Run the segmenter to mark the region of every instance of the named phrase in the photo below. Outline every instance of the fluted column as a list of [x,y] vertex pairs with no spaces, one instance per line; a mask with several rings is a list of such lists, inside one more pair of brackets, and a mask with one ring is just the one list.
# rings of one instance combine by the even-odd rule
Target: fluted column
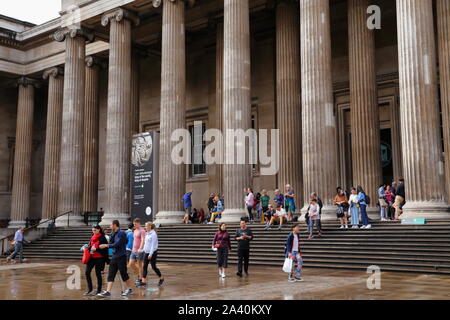
[[86,57],[85,111],[84,118],[84,158],[83,203],[83,212],[96,212],[98,209],[98,193],[99,141],[99,74],[101,66],[99,59],[93,56]]
[[399,58],[400,106],[403,155],[403,163],[405,178],[406,202],[402,218],[413,217],[424,217],[433,218],[450,216],[447,212],[448,207],[444,199],[445,190],[444,185],[444,175],[440,137],[436,61],[435,42],[433,22],[433,11],[432,0],[397,0],[397,11]]
[[131,26],[139,23],[138,17],[132,12],[120,8],[102,16],[102,26],[110,25],[110,46],[108,92],[106,147],[106,161],[105,178],[106,200],[105,213],[100,224],[108,225],[114,220],[118,220],[125,225],[129,220],[129,193],[130,179],[129,175],[131,146],[131,63]]
[[450,0],[436,0],[437,10],[437,17],[439,64],[440,85],[441,97],[441,103],[443,126],[443,131],[445,158],[445,175],[446,195],[447,203],[450,203]]
[[[42,211],[41,223],[58,216],[58,187],[60,160],[62,119],[63,101],[64,81],[62,68],[55,67],[45,71],[43,75],[43,79],[48,79],[48,103],[47,112],[46,135],[43,186]],[[49,224],[43,223],[43,228]]]
[[140,132],[140,85],[139,81],[140,65],[141,53],[137,50],[132,50],[131,69],[131,115],[130,120],[131,118],[131,130],[132,134],[136,134]]
[[[300,0],[301,43],[302,101],[303,107],[302,111],[303,163],[303,180],[305,201],[309,200],[310,192],[316,192],[325,204],[322,210],[322,219],[336,219],[335,208],[331,203],[334,198],[337,181],[336,164],[337,164],[335,148],[336,138],[336,127],[333,100],[331,57],[329,0]],[[303,211],[307,208],[308,203],[306,202]]]
[[[372,2],[368,0],[348,0],[348,21],[350,94],[352,157],[353,184],[362,186],[367,193],[373,200],[370,205],[376,209],[377,189],[382,180],[380,145],[379,111],[378,106],[375,61],[375,44],[374,31],[367,28],[367,9]],[[379,218],[379,214],[374,215]]]
[[178,142],[171,142],[171,136],[174,130],[185,128],[185,103],[186,99],[185,92],[186,81],[185,42],[185,5],[184,1],[178,0],[173,1],[163,0],[163,9],[162,42],[161,96],[160,135],[159,189],[158,212],[156,218],[157,222],[162,224],[181,223],[183,215],[182,196],[185,190],[186,176],[186,168],[184,164],[174,164],[171,158],[172,149]]
[[302,163],[301,159],[302,131],[301,117],[300,48],[300,30],[298,8],[297,1],[289,0],[280,0],[276,8],[276,49],[277,113],[277,125],[280,135],[280,165],[277,184],[279,189],[283,191],[286,184],[291,184],[296,192],[297,200],[297,204],[302,203]]
[[18,80],[18,94],[17,117],[16,131],[15,150],[12,195],[11,212],[9,228],[17,228],[21,226],[25,226],[25,220],[29,217],[30,199],[31,175],[32,145],[33,127],[35,82],[27,78],[23,77]]
[[[225,209],[222,215],[222,222],[238,222],[241,217],[246,215],[242,190],[246,187],[252,187],[252,168],[250,163],[237,164],[235,146],[234,131],[241,129],[245,131],[251,128],[251,91],[250,52],[249,2],[249,0],[224,0],[224,42],[223,97],[223,127],[225,135],[225,159],[226,163],[223,168],[224,183],[223,183],[225,203]],[[250,145],[245,149],[247,153]],[[233,159],[234,164],[229,163]]]
[[[64,95],[62,122],[62,129],[60,163],[58,207],[58,214],[65,213],[71,211],[70,218],[70,226],[80,226],[84,225],[82,214],[83,186],[84,152],[84,143],[83,139],[84,123],[85,74],[85,55],[86,41],[93,41],[92,34],[88,33],[85,29],[61,29],[55,33],[55,40],[60,41],[65,41],[65,62]],[[62,217],[56,220],[56,226],[67,226],[67,217]]]

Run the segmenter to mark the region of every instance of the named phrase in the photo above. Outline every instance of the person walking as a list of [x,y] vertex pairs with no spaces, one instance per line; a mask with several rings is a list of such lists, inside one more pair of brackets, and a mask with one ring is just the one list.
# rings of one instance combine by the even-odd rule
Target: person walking
[[255,203],[255,194],[254,196],[253,191],[251,188],[247,188],[246,191],[245,202],[247,209],[248,213],[248,217],[251,223],[253,223],[254,220],[253,211]]
[[299,239],[300,235],[300,224],[295,224],[292,228],[292,232],[288,235],[285,246],[285,257],[293,260],[292,270],[289,274],[288,279],[289,282],[302,282],[301,273],[303,265],[303,261],[302,256],[300,252],[300,243]]
[[366,208],[367,210],[366,194],[361,186],[357,187],[359,207],[361,216],[362,229],[369,229],[371,228],[371,224],[369,224],[369,222],[367,212]]
[[288,215],[288,221],[292,221],[293,220],[293,216],[295,212],[296,208],[295,203],[295,194],[293,189],[291,185],[287,184],[285,187],[285,192],[284,197],[285,201],[284,203],[284,207]]
[[[92,226],[92,232],[93,234],[87,247],[90,252],[90,258],[86,266],[85,273],[87,285],[87,290],[84,294],[84,296],[96,295],[102,292],[102,284],[103,280],[102,275],[102,271],[106,263],[109,263],[108,249],[101,249],[100,245],[109,243],[108,242],[102,229],[99,225]],[[91,275],[91,273],[94,268],[97,280],[97,291],[93,294],[93,285]]]
[[113,220],[110,226],[113,233],[111,235],[109,244],[100,244],[98,248],[103,249],[113,248],[113,254],[110,262],[109,271],[108,269],[107,289],[101,293],[96,296],[103,297],[111,297],[111,292],[112,288],[117,272],[120,272],[121,278],[125,288],[121,295],[126,296],[133,294],[133,290],[131,289],[131,285],[129,276],[127,272],[126,247],[127,241],[126,233],[120,229],[120,224],[118,220]]
[[22,263],[26,261],[26,259],[24,259],[23,252],[23,242],[27,243],[29,242],[25,240],[24,235],[24,227],[20,226],[18,229],[15,233],[14,238],[14,250],[11,255],[6,258],[7,263],[11,261],[14,263],[16,263],[15,259],[18,254],[19,256],[19,262]]
[[242,277],[242,270],[243,268],[245,273],[248,277],[249,260],[250,252],[250,241],[253,240],[253,234],[251,229],[247,227],[246,220],[245,218],[242,218],[240,222],[240,228],[236,230],[235,239],[238,243],[237,247],[238,263],[238,270],[236,274],[237,276]]
[[351,219],[352,229],[358,229],[359,227],[359,207],[358,196],[356,188],[352,187],[354,188],[351,188],[351,192],[349,200],[350,211],[351,215]]
[[129,262],[132,251],[134,238],[134,224],[132,223],[130,223],[126,232],[127,238],[127,243],[126,248],[127,252],[127,262]]
[[[319,205],[319,219],[318,222],[320,230],[321,228],[321,219],[320,221],[321,215],[321,211],[323,206],[323,202],[322,201],[319,197],[316,192],[312,192],[310,195],[310,201],[314,199],[316,200],[318,205]],[[305,221],[307,226],[309,226],[309,215],[308,210],[309,212],[309,206],[308,209],[305,215]]]
[[214,236],[212,244],[212,248],[216,251],[217,255],[217,263],[219,271],[219,275],[222,279],[226,277],[225,271],[228,266],[228,255],[231,250],[231,246],[230,235],[227,231],[227,227],[225,223],[220,223],[218,230]]
[[319,215],[320,209],[317,199],[312,199],[310,203],[308,211],[309,217],[309,224],[308,228],[309,234],[309,240],[315,237],[313,235],[314,226],[316,226],[318,233],[318,237],[322,236],[321,235],[321,229],[319,221],[320,221],[320,213]]
[[337,212],[337,217],[340,221],[341,225],[340,224],[340,229],[348,229],[348,225],[347,214],[349,206],[348,201],[348,199],[344,191],[341,187],[337,187],[337,193],[334,200],[334,204],[338,207]]
[[183,202],[185,213],[183,220],[184,225],[189,223],[192,209],[192,201],[191,197],[193,192],[194,191],[190,190],[184,194],[181,200],[183,201]]
[[157,234],[155,230],[155,225],[149,221],[145,225],[145,230],[146,230],[144,250],[145,255],[144,256],[143,277],[141,285],[146,286],[147,284],[148,266],[150,262],[152,269],[156,274],[159,278],[158,286],[162,286],[164,279],[159,269],[156,265],[157,261],[158,249],[158,238]]
[[136,287],[140,285],[142,281],[142,276],[144,260],[144,251],[143,251],[145,240],[145,231],[141,224],[141,221],[138,217],[133,220],[134,227],[133,236],[133,243],[132,250],[129,261],[128,266],[137,276],[135,283]]

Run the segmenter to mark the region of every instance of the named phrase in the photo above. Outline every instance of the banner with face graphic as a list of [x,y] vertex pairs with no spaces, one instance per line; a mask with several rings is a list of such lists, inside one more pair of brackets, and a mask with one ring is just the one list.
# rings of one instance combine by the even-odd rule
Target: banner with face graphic
[[159,134],[155,131],[138,134],[133,136],[132,141],[131,168],[131,219],[140,218],[142,222],[153,221],[157,211],[157,183],[159,148]]

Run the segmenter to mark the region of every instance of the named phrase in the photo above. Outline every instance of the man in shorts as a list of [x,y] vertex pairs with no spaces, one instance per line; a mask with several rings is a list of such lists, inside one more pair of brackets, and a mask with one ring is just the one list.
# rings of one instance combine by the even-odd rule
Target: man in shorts
[[129,268],[133,270],[133,272],[137,275],[137,279],[135,282],[136,287],[142,285],[142,279],[144,259],[144,252],[143,250],[145,242],[145,235],[146,233],[144,228],[142,228],[141,222],[139,218],[135,218],[133,222],[134,226],[133,237],[133,245],[132,250],[129,261]]

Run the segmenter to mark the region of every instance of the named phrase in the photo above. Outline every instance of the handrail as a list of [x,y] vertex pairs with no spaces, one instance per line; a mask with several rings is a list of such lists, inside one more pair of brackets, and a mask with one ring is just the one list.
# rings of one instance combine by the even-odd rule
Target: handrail
[[[68,215],[71,213],[73,213],[73,211],[69,211],[67,212],[66,212],[53,218],[47,219],[49,220],[42,221],[39,223],[24,229],[24,233],[27,231],[34,229],[43,224],[53,221],[54,224],[56,220],[57,219],[63,216]],[[16,231],[13,232],[13,233],[0,239],[0,241],[10,238],[14,236]]]

